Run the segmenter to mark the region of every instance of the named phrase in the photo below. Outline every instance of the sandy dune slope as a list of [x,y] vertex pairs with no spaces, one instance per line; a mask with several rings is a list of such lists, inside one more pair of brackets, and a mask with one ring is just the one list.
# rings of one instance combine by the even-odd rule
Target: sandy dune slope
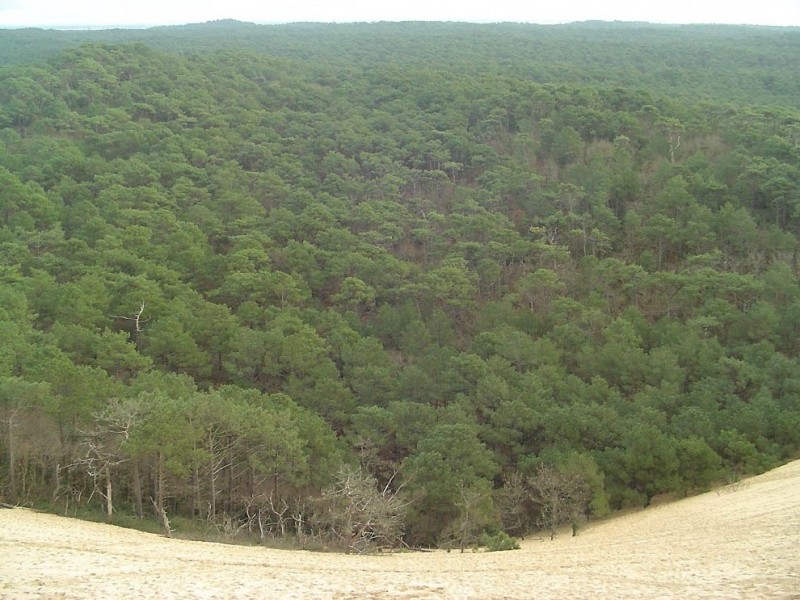
[[779,598],[800,600],[800,462],[796,462],[729,488],[620,517],[588,527],[576,539],[564,534],[555,540],[526,540],[519,551],[488,553],[415,553],[375,556],[352,556],[282,551],[165,539],[159,536],[17,509],[0,509],[0,598],[16,599],[33,598],[260,598],[412,598],[416,599],[515,598]]

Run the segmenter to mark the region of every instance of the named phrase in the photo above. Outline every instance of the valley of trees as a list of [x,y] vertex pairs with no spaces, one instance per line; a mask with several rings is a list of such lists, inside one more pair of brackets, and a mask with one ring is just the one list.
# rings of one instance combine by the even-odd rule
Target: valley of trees
[[800,31],[791,29],[590,24],[567,26],[412,24],[259,26],[224,22],[186,27],[104,32],[0,31],[0,500],[76,514],[105,511],[109,522],[130,517],[244,535],[361,551],[382,546],[468,546],[479,539],[555,528],[628,506],[647,506],[656,495],[683,495],[770,468],[797,455],[800,444],[800,78]]

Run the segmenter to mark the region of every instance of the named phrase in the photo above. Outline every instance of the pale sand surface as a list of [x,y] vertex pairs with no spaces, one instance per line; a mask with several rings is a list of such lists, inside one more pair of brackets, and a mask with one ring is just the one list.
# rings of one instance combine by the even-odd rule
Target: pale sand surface
[[0,598],[96,598],[100,599],[273,598],[374,598],[445,599],[554,598],[778,598],[800,600],[800,460],[738,485],[681,501],[653,507],[587,527],[576,539],[562,533],[556,540],[528,539],[518,551],[487,553],[435,552],[364,556],[285,551],[166,539],[160,536],[18,509],[0,509]]

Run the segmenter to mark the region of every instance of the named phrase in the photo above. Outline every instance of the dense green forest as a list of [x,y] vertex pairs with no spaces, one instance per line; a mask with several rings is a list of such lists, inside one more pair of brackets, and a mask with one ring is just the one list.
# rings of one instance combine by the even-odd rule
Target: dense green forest
[[79,514],[103,510],[109,520],[156,518],[167,531],[181,526],[340,548],[489,544],[626,507],[648,505],[656,495],[682,495],[775,466],[800,450],[800,77],[800,31],[793,29],[588,24],[567,26],[408,24],[260,26],[222,22],[187,27],[91,32],[0,30],[0,500]]

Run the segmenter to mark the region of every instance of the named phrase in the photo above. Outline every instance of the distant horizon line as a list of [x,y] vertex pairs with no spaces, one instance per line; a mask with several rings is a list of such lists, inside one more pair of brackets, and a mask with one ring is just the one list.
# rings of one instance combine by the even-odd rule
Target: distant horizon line
[[694,27],[698,26],[771,28],[786,29],[799,29],[800,25],[774,25],[747,23],[731,23],[705,22],[675,23],[633,20],[629,21],[617,19],[613,20],[592,19],[546,23],[527,21],[471,21],[449,20],[394,20],[390,19],[370,21],[316,21],[312,20],[302,21],[248,21],[231,18],[204,21],[173,23],[105,24],[89,24],[81,25],[65,24],[61,25],[55,24],[0,25],[0,30],[14,30],[31,29],[65,31],[101,31],[122,29],[129,30],[142,30],[158,28],[221,24],[226,23],[259,26],[306,25],[355,25],[394,24],[458,24],[481,25],[528,25],[548,27],[589,24],[620,25],[643,25],[659,27]]

